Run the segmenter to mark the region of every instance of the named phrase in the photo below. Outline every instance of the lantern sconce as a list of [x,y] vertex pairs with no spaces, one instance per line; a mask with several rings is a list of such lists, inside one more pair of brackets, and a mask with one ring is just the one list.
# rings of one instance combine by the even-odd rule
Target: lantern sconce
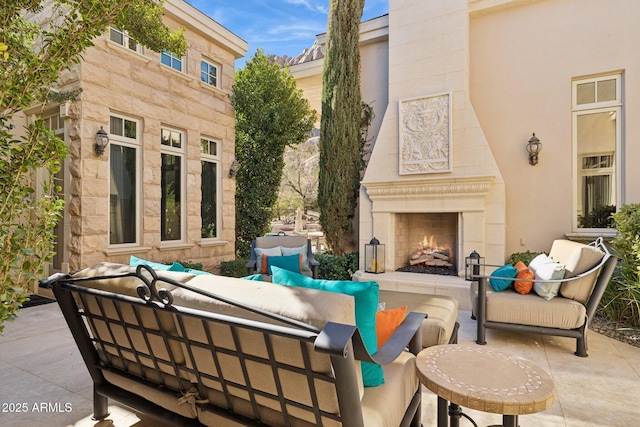
[[102,127],[97,131],[95,139],[94,148],[94,152],[95,156],[102,156],[109,142],[109,138],[107,133]]
[[465,280],[470,281],[474,281],[475,277],[479,276],[484,269],[484,262],[485,258],[481,256],[474,250],[469,256],[465,258]]
[[239,169],[239,165],[237,161],[235,160],[231,163],[230,168],[228,173],[228,177],[230,178],[234,178],[236,176]]
[[365,273],[373,273],[375,274],[384,273],[385,255],[385,245],[380,243],[374,236],[369,244],[365,244]]
[[542,144],[539,139],[535,136],[534,132],[533,135],[529,140],[527,144],[526,148],[529,154],[529,165],[535,166],[538,162],[538,155],[542,148]]

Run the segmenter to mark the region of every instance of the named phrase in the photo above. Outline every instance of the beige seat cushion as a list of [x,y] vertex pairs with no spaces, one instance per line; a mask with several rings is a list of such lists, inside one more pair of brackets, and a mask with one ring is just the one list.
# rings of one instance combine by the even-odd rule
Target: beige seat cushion
[[383,366],[385,383],[377,387],[370,387],[365,389],[365,394],[362,400],[362,406],[364,425],[368,427],[395,427],[399,426],[407,408],[419,385],[415,369],[415,356],[406,352],[398,357],[394,362]]
[[[598,264],[606,254],[595,247],[568,240],[559,240],[554,241],[551,249],[549,255],[554,261],[565,265],[565,278],[570,278],[589,270]],[[589,300],[599,272],[599,269],[580,279],[575,280],[562,283],[560,289],[560,293],[563,297],[573,299],[580,302],[585,303]]]
[[[585,323],[586,315],[586,308],[580,302],[562,297],[546,300],[533,293],[522,295],[510,290],[499,292],[487,291],[487,321],[528,325],[565,329],[574,329],[580,327]],[[471,297],[474,310],[477,302],[477,282],[473,282],[471,288]]]
[[379,290],[379,301],[385,303],[385,310],[408,305],[408,312],[415,312],[424,313],[428,315],[422,324],[422,346],[425,348],[435,345],[448,344],[458,319],[458,302],[456,299],[444,296],[410,293],[393,291]]

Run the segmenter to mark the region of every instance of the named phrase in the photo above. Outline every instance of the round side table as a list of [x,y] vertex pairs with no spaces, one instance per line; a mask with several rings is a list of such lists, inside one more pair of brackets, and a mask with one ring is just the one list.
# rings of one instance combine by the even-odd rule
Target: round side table
[[[553,403],[555,396],[555,386],[550,376],[539,367],[524,359],[481,347],[454,344],[429,347],[419,353],[416,360],[416,370],[421,383],[438,396],[438,427],[448,427],[451,420],[451,427],[457,427],[461,416],[467,416],[461,412],[460,406],[491,413],[503,414],[503,427],[518,427],[518,415],[535,413],[548,409]],[[447,412],[447,402],[451,403]]]

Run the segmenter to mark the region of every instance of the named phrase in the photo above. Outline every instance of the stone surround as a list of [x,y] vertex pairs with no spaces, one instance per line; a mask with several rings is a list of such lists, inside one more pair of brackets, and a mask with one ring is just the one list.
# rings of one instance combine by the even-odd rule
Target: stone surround
[[[462,307],[469,302],[468,283],[461,278],[396,272],[398,253],[407,250],[396,237],[396,225],[405,213],[453,213],[458,215],[457,257],[455,261],[459,276],[464,276],[464,258],[475,250],[485,258],[487,263],[503,264],[505,257],[505,229],[506,225],[505,184],[470,100],[469,85],[469,5],[467,0],[453,0],[445,2],[415,2],[409,7],[403,2],[391,0],[389,9],[388,38],[389,69],[388,86],[388,103],[380,129],[376,136],[360,193],[360,248],[374,236],[386,247],[385,274],[373,275],[383,289],[404,290],[412,292],[449,295],[458,299]],[[359,271],[359,279],[369,276]]]

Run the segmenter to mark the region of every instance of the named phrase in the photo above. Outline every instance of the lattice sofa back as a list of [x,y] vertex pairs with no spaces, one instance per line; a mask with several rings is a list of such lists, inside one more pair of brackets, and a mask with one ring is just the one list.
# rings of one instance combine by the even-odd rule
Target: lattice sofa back
[[[53,278],[49,280],[92,377],[95,389],[94,409],[96,418],[107,417],[106,397],[111,397],[139,410],[151,412],[165,421],[181,416],[176,422],[183,423],[189,418],[210,425],[227,425],[229,418],[234,418],[242,425],[252,425],[256,420],[266,425],[325,426],[363,426],[363,419],[354,354],[364,349],[356,327],[328,322],[324,330],[267,312],[270,323],[182,307],[175,304],[172,292],[185,285],[139,267],[137,271],[139,278],[128,272],[117,278]],[[113,279],[125,283],[128,295],[101,290],[114,286]],[[250,308],[256,316],[261,311]],[[352,338],[356,343],[356,351],[352,347]],[[132,279],[139,282],[132,288]]]

